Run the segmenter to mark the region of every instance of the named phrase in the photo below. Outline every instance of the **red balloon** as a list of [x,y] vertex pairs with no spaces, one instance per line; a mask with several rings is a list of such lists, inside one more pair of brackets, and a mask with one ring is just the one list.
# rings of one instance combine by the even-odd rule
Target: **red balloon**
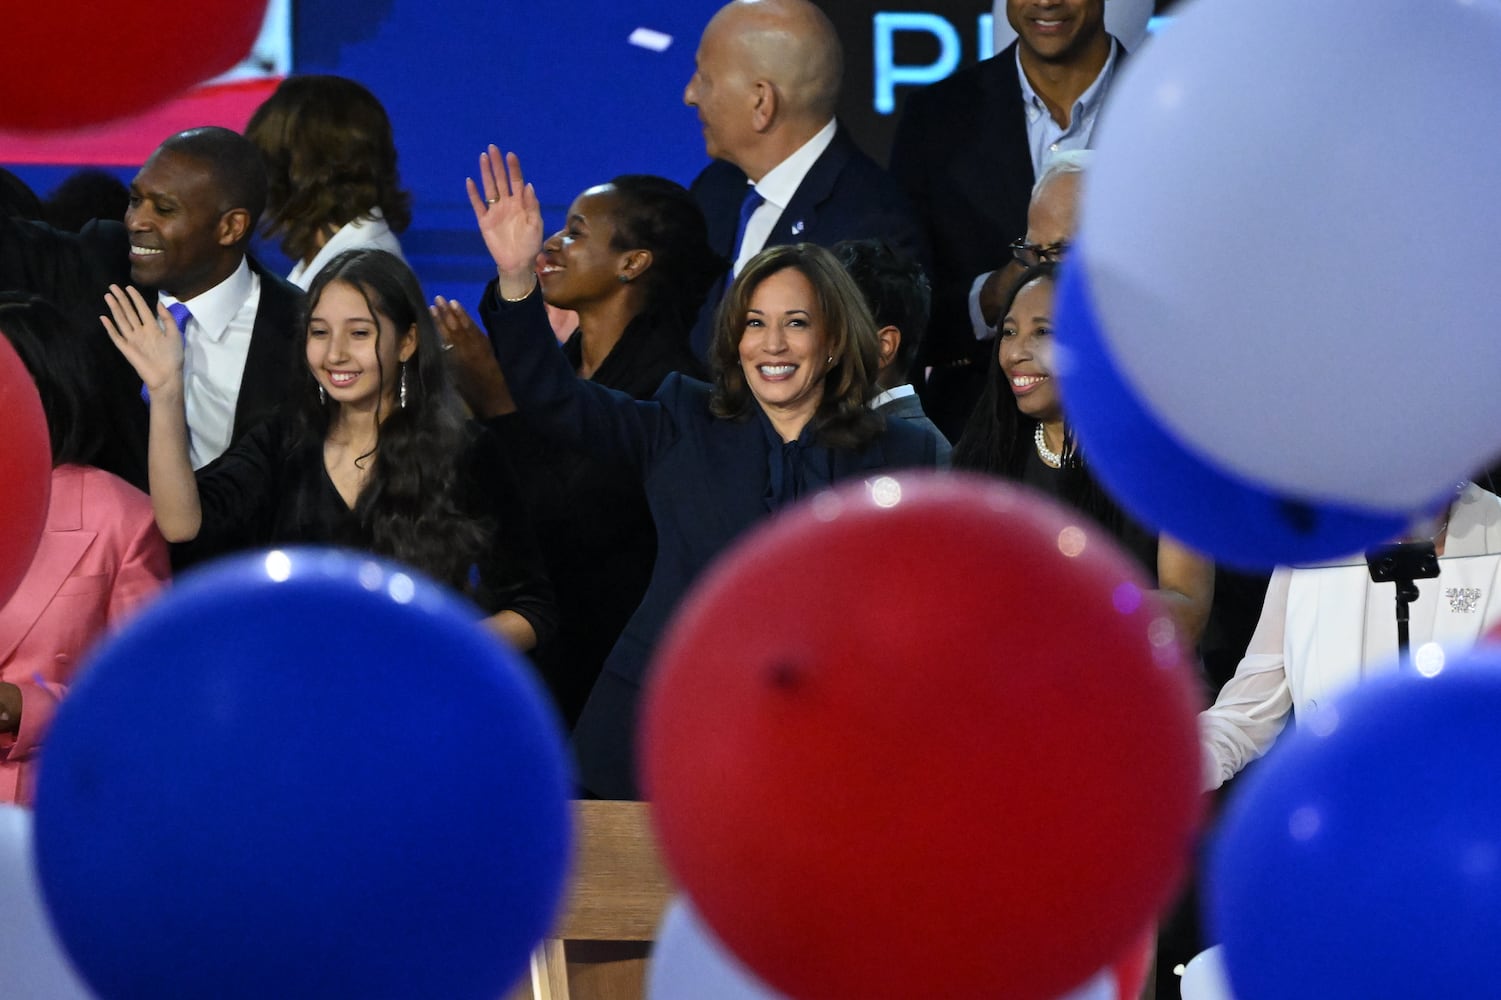
[[5,431],[0,436],[0,606],[8,600],[30,566],[47,519],[51,472],[51,442],[45,416],[32,378],[7,338],[0,334],[0,414],[4,415]]
[[715,934],[770,986],[799,998],[1056,997],[1118,959],[1168,901],[1189,859],[1200,812],[1196,695],[1170,622],[1129,560],[1097,525],[1025,489],[971,477],[919,474],[870,482],[815,498],[748,535],[716,564],[683,607],[662,644],[643,709],[642,774],[667,863]]
[[73,0],[23,0],[6,6],[5,57],[0,63],[0,127],[28,130],[73,128],[102,122],[147,109],[233,67],[250,53],[265,14],[266,0]]

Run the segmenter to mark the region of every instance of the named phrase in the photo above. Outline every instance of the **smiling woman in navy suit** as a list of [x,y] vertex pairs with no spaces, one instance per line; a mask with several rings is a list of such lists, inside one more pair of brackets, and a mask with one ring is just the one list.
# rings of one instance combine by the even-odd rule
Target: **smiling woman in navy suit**
[[899,421],[889,423],[868,408],[880,350],[873,321],[857,288],[829,251],[805,244],[769,249],[748,262],[719,309],[710,351],[712,385],[676,373],[668,377],[652,399],[642,401],[577,378],[554,340],[537,288],[543,230],[536,193],[523,182],[519,162],[492,146],[480,159],[481,187],[469,182],[470,200],[498,273],[480,308],[516,404],[541,432],[560,442],[624,462],[642,478],[658,534],[658,554],[647,594],[608,658],[574,733],[585,791],[604,798],[635,798],[633,738],[642,678],[665,622],[699,574],[727,545],[758,520],[836,481],[895,466],[933,466],[937,457],[931,439]]

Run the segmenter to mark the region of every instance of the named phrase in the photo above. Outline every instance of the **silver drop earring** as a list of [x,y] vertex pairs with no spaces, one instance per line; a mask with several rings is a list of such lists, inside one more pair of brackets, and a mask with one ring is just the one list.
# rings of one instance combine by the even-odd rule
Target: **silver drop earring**
[[399,407],[405,410],[407,403],[407,366],[406,362],[402,362],[400,367],[399,384]]
[[318,385],[318,392],[320,405],[326,405],[326,393],[322,385]]

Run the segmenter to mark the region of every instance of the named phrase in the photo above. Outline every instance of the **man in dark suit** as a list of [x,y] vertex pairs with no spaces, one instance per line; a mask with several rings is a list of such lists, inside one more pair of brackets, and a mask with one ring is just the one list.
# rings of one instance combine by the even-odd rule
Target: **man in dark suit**
[[952,445],[927,416],[908,378],[928,321],[931,297],[929,284],[918,262],[898,254],[878,239],[841,241],[832,250],[860,290],[876,323],[880,345],[880,368],[876,381],[877,395],[869,405],[888,418],[907,421],[934,439],[940,466],[948,467]]
[[1006,0],[1007,18],[1018,40],[999,54],[910,95],[893,143],[890,169],[912,199],[933,249],[933,318],[918,364],[935,369],[922,392],[927,412],[950,437],[958,436],[983,384],[997,310],[1008,289],[1002,269],[1011,258],[1010,244],[1024,233],[1034,180],[1049,154],[1090,146],[1095,120],[1123,50],[1104,29],[1104,0]]
[[195,469],[210,462],[286,397],[295,363],[296,324],[303,293],[248,259],[246,249],[265,204],[267,182],[257,149],[242,136],[226,128],[206,127],[179,132],[162,143],[132,180],[124,227],[132,283],[156,290],[159,302],[179,317],[185,340],[184,381],[191,456]]
[[245,249],[264,205],[266,184],[258,150],[240,135],[223,128],[198,128],[172,136],[155,151],[133,182],[125,223],[96,219],[75,236],[36,222],[0,220],[0,289],[35,292],[57,303],[97,348],[95,359],[105,397],[91,410],[107,436],[102,466],[142,488],[147,488],[146,464],[147,409],[140,400],[141,381],[110,343],[99,321],[108,285],[134,283],[150,297],[159,291],[163,303],[184,302],[192,316],[185,330],[199,407],[188,402],[195,465],[204,464],[276,406],[285,395],[295,363],[302,292],[248,259]]
[[[927,254],[918,223],[897,183],[858,148],[834,118],[843,66],[841,45],[826,15],[809,0],[735,0],[720,9],[705,28],[697,54],[696,69],[685,90],[684,102],[698,111],[708,155],[715,160],[695,179],[691,190],[706,215],[710,245],[730,260],[733,276],[747,260],[766,246],[805,242],[828,246],[844,238],[881,237],[899,251],[926,262]],[[711,293],[692,340],[697,355],[704,357],[712,312],[723,292],[724,284]]]

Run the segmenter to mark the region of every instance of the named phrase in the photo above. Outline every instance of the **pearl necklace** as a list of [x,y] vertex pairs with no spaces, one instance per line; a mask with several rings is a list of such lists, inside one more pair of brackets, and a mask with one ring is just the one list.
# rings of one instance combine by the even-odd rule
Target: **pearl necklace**
[[1042,461],[1048,466],[1056,469],[1061,467],[1063,463],[1063,456],[1049,449],[1046,443],[1043,425],[1038,422],[1034,436],[1034,441],[1037,452]]

